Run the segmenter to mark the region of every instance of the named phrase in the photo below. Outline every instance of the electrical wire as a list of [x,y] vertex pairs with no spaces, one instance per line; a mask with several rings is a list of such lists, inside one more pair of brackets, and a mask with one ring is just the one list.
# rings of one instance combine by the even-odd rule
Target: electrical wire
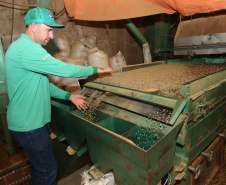
[[[14,8],[14,9],[18,10],[27,11],[29,9],[23,9],[14,7]],[[13,7],[9,7],[11,5],[8,6],[0,4],[0,6],[7,8],[11,8],[12,10]]]
[[[14,5],[26,7],[41,7],[49,9],[54,11],[54,8],[41,6],[42,5],[33,4],[35,5],[26,5],[18,4],[14,3],[14,0],[13,3],[3,1],[4,0],[0,0],[0,2],[1,3],[1,2],[4,3],[11,5]],[[57,19],[63,15],[60,15],[60,14],[65,12],[62,11],[65,11],[65,7],[57,13],[55,15],[55,19]],[[11,7],[4,5],[1,4],[0,3],[0,7],[1,6],[8,8],[11,8],[21,10],[26,11],[29,9],[24,9],[13,7],[15,6]]]
[[18,4],[14,3],[14,0],[13,3],[8,2],[1,0],[0,1],[1,2],[8,4],[20,6],[27,7],[40,7],[52,10],[53,10],[55,9],[51,7],[47,7],[35,4],[33,5],[26,5]]
[[59,18],[66,12],[65,7],[64,8],[54,15],[54,18],[55,20]]
[[10,45],[12,42],[13,35],[14,21],[14,0],[12,0],[13,4],[12,13],[12,21],[11,26],[12,24],[11,29],[11,34]]
[[65,7],[57,13],[55,15],[56,17],[60,14],[65,10]]
[[[14,0],[12,0],[12,3],[8,2],[7,2],[0,0],[0,2],[12,5],[12,7],[4,6],[6,5],[0,5],[1,6],[8,7],[6,8],[11,8],[12,10],[12,21],[11,26],[12,24],[11,29],[11,33],[10,44],[11,44],[13,39],[14,23],[14,9],[18,9],[19,8],[15,8],[14,5],[26,7],[43,7],[48,9],[55,10],[52,8],[46,7],[35,4],[36,5],[26,5],[18,4],[14,3]],[[63,9],[56,14],[56,16],[62,13],[65,9],[64,7]],[[23,10],[27,11],[27,9],[20,9],[18,10]],[[62,15],[59,16],[55,18],[58,18]]]

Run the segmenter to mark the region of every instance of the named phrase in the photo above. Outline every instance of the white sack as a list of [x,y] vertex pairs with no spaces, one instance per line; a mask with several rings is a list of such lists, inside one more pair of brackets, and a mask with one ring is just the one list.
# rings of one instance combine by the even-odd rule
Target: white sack
[[65,35],[67,34],[61,31],[55,31],[56,35],[56,39],[57,45],[58,54],[60,54],[65,57],[69,57],[71,50],[71,46],[70,41],[67,35]]
[[122,67],[127,65],[126,62],[126,61],[122,53],[119,51],[115,56],[110,58],[109,61],[110,67],[113,69],[118,69]]
[[88,53],[88,65],[93,67],[97,67],[104,68],[109,67],[108,56],[105,52],[98,49],[99,48],[93,48],[95,49],[90,49]]
[[150,48],[148,43],[144,43],[146,44],[143,44],[143,49],[144,63],[151,63],[152,61],[151,53],[150,52]]
[[79,41],[75,41],[72,46],[70,56],[70,58],[87,58],[89,49],[90,49],[87,45]]

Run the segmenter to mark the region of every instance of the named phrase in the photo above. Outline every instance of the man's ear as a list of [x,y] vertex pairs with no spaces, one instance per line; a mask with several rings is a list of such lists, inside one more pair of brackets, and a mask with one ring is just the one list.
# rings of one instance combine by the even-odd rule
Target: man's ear
[[35,23],[33,23],[29,26],[31,26],[31,30],[33,33],[36,32],[36,31],[38,27],[39,26]]

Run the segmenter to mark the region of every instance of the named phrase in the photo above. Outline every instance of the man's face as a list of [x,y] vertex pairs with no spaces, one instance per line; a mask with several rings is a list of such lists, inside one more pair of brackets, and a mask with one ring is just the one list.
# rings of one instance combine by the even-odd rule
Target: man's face
[[35,34],[35,36],[36,42],[43,46],[47,45],[47,43],[51,40],[49,39],[53,39],[53,34],[54,28],[51,27],[44,24],[36,24],[37,28]]

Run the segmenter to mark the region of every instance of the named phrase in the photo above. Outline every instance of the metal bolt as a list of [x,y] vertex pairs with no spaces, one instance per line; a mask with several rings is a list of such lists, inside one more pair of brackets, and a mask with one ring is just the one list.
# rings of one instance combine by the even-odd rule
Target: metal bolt
[[226,143],[226,134],[222,133],[220,133],[219,136],[224,138],[224,143]]
[[195,175],[195,179],[197,179],[200,175],[201,172],[200,165],[199,165],[195,168],[191,166],[188,167],[188,170],[192,171]]
[[209,153],[202,152],[201,155],[205,156],[209,162],[212,160],[213,155],[213,151],[212,151]]

